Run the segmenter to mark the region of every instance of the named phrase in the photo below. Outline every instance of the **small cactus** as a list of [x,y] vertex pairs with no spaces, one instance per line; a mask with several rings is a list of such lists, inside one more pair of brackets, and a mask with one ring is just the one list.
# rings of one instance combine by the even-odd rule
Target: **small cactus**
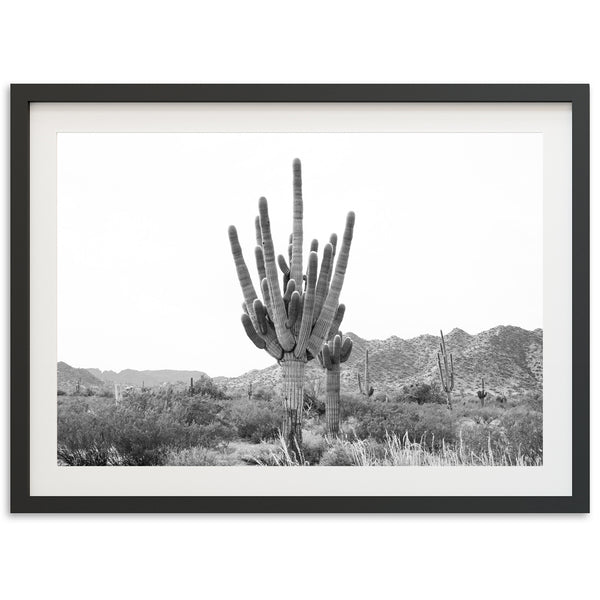
[[489,393],[485,391],[484,379],[482,377],[481,383],[481,387],[482,389],[477,391],[477,395],[480,400],[482,408],[484,406],[485,400],[488,394]]
[[332,338],[325,343],[321,351],[318,355],[319,362],[327,370],[326,389],[326,418],[327,432],[331,435],[338,435],[340,424],[340,365],[348,360],[352,350],[352,340],[349,338],[343,338],[341,332],[337,332]]
[[[445,340],[442,331],[440,331],[441,338],[440,351],[437,356],[438,360],[438,364],[442,387],[446,393],[447,397],[446,403],[448,410],[452,410],[452,392],[454,388],[454,381],[453,358],[452,354],[448,354],[446,350]],[[442,361],[443,363],[443,369],[442,366]]]
[[370,386],[369,367],[369,354],[367,349],[365,353],[364,376],[364,380],[361,380],[360,374],[357,375],[358,380],[359,392],[360,394],[365,396],[368,398],[372,397],[374,392],[374,387]]

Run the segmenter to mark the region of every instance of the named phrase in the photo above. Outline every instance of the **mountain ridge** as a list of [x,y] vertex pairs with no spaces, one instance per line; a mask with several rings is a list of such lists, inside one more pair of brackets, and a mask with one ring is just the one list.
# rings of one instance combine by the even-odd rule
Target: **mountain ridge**
[[[509,325],[500,325],[476,334],[470,334],[458,327],[445,334],[447,350],[453,354],[455,370],[455,392],[470,394],[479,389],[481,378],[485,378],[487,388],[491,393],[506,394],[543,390],[543,332],[540,328],[529,330]],[[352,332],[343,334],[353,339],[353,350],[347,362],[342,366],[341,385],[344,392],[358,392],[357,375],[363,373],[365,352],[369,350],[370,379],[376,393],[392,393],[405,385],[420,382],[430,383],[439,381],[437,360],[440,338],[429,333],[407,339],[393,335],[381,340],[367,340]],[[189,382],[190,378],[198,379],[207,375],[201,370],[142,370],[102,371],[96,368],[76,369],[64,363],[57,363],[64,365],[62,381],[71,386],[79,378],[84,385],[99,385],[117,383],[150,387],[166,383]],[[279,384],[280,374],[277,363],[263,369],[253,369],[235,377],[216,376],[213,380],[234,392],[245,392],[249,385],[271,388]],[[316,359],[307,364],[307,381],[311,384],[324,383],[324,373]],[[92,379],[88,384],[81,372],[87,373]],[[59,366],[59,388],[61,379]]]
[[[538,328],[530,331],[516,326],[500,325],[474,335],[456,327],[445,335],[447,350],[453,354],[455,369],[455,392],[473,394],[480,387],[481,377],[485,378],[487,388],[491,393],[502,394],[520,393],[527,391],[541,391],[543,387],[543,331]],[[394,335],[382,340],[366,340],[351,331],[343,334],[353,340],[353,350],[347,362],[342,365],[341,386],[343,391],[358,393],[357,374],[363,374],[365,351],[369,350],[369,363],[370,379],[375,391],[388,394],[413,383],[431,383],[439,381],[437,359],[440,337],[426,333],[407,340]],[[279,375],[277,364],[259,371],[253,370],[236,377],[216,377],[215,380],[233,390],[247,389],[248,385],[270,387],[276,385]],[[317,360],[307,363],[307,381],[315,381],[324,376]]]

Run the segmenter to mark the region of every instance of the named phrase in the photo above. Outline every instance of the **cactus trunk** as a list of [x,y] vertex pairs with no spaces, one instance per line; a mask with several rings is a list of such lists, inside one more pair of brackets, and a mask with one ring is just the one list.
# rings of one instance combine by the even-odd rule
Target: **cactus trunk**
[[302,415],[304,395],[304,378],[306,361],[294,357],[292,352],[285,353],[281,363],[283,386],[283,415],[282,434],[290,452],[295,453],[301,447],[302,441]]
[[338,435],[339,431],[340,417],[340,363],[335,363],[327,370],[326,387],[326,422],[328,435]]

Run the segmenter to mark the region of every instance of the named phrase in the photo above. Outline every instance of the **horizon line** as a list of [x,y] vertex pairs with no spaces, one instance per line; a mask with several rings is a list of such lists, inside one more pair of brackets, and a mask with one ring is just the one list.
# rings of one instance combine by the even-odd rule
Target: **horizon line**
[[[64,360],[57,360],[57,364],[61,362],[72,368],[85,370],[96,369],[102,373],[109,372],[113,372],[118,375],[124,371],[135,371],[139,372],[150,371],[183,371],[203,373],[212,379],[220,378],[233,379],[240,377],[250,372],[263,370],[270,367],[255,368],[247,370],[240,374],[231,376],[223,375],[218,375],[212,376],[198,368],[148,368],[138,369],[127,367],[119,370],[111,369],[103,369],[96,367],[76,367]],[[488,329],[484,329],[476,333],[470,333],[459,327],[455,327],[443,335],[450,335],[457,330],[464,333],[469,336],[472,337],[500,328],[507,328],[511,327],[532,333],[539,330],[543,332],[543,327],[537,327],[530,329],[516,325],[497,325]],[[350,334],[365,341],[386,341],[393,338],[396,338],[402,341],[411,341],[425,336],[436,337],[440,336],[437,334],[425,333],[408,338],[403,338],[394,334],[384,338],[364,338],[350,330],[343,334],[346,335]]]

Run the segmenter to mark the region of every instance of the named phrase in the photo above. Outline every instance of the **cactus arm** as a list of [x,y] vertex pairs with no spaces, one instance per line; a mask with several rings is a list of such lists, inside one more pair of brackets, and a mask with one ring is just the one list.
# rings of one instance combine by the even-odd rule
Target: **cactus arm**
[[340,335],[335,335],[333,341],[332,362],[339,365],[341,356],[341,339]]
[[285,291],[290,280],[290,274],[291,276],[290,270],[286,262],[284,257],[282,255],[278,255],[277,259],[278,265],[283,274],[282,281],[282,289]]
[[298,291],[293,291],[288,308],[288,318],[286,322],[286,326],[289,330],[293,327],[296,322],[299,313],[300,301],[300,295]]
[[345,314],[345,304],[341,303],[338,307],[335,314],[334,318],[328,333],[328,340],[332,337],[337,333],[342,322]]
[[257,215],[255,218],[255,227],[256,245],[262,248],[262,235],[260,225],[260,217]]
[[330,237],[329,243],[332,245],[332,256],[335,256],[336,249],[338,238],[337,234],[336,233],[332,233]]
[[277,257],[277,262],[279,267],[281,271],[284,275],[288,275],[290,274],[290,270],[285,259],[283,255],[279,254]]
[[310,247],[310,252],[318,252],[318,241],[317,239],[313,239],[311,242]]
[[454,387],[454,377],[453,360],[453,356],[454,355],[450,354],[450,362],[451,366],[450,377],[450,391],[453,391]]
[[255,246],[255,256],[259,278],[261,282],[266,276],[264,257],[263,250],[261,246]]
[[291,299],[292,294],[295,290],[295,280],[291,279],[290,279],[287,285],[285,293],[283,297],[284,303],[288,303]]
[[307,289],[305,293],[305,297],[302,314],[302,319],[294,353],[297,359],[303,357],[305,352],[312,327],[313,319],[313,313],[315,298],[315,293],[318,265],[318,256],[316,252],[311,252],[309,256]]
[[257,298],[254,300],[253,307],[259,327],[259,334],[266,335],[268,330],[267,326],[266,315],[266,310],[261,300]]
[[244,313],[241,320],[245,331],[248,336],[255,346],[261,350],[266,348],[266,343],[258,334],[255,329],[249,316]]
[[237,234],[236,228],[233,226],[229,226],[229,238],[231,249],[238,278],[247,307],[248,311],[250,311],[254,301],[257,297],[248,269],[245,262]]
[[330,242],[328,242],[332,245],[332,249],[331,266],[328,275],[326,283],[326,290],[328,291],[330,287],[331,281],[333,274],[334,258],[335,260],[338,237],[336,233],[332,233],[330,237]]
[[311,354],[316,355],[320,349],[328,333],[335,315],[344,279],[349,257],[350,248],[352,240],[355,217],[354,212],[349,212],[347,216],[346,225],[342,242],[342,246],[336,262],[335,271],[327,297],[320,315],[315,325],[307,347]]
[[275,256],[270,226],[267,200],[262,196],[259,201],[259,211],[261,228],[268,285],[273,314],[273,320],[278,340],[284,351],[290,351],[294,348],[295,342],[294,338],[290,330],[285,327],[287,317],[277,277],[277,268],[275,262]]
[[353,343],[351,338],[346,337],[343,342],[340,353],[340,362],[342,363],[346,362],[350,355],[352,350]]
[[[256,314],[254,311],[254,302],[257,298],[256,293],[251,278],[244,260],[243,255],[235,227],[231,226],[229,229],[229,235],[230,243],[236,269],[242,290],[244,300],[246,316],[249,319],[255,334],[261,337],[258,332],[262,332],[263,327],[259,325]],[[268,328],[266,334],[263,334],[265,344],[267,352],[275,358],[279,359],[283,354],[282,347],[277,339],[276,332]],[[246,326],[247,320],[243,319],[244,326],[247,332]],[[263,350],[265,346],[258,346]]]
[[320,272],[317,284],[314,310],[313,313],[313,325],[317,321],[320,314],[327,295],[330,279],[333,261],[333,247],[329,242],[324,248]]
[[291,278],[298,282],[302,281],[303,268],[302,261],[303,231],[303,208],[301,163],[299,159],[294,159],[293,164],[293,214],[292,255],[290,267],[291,271]]
[[263,296],[264,303],[268,314],[271,319],[273,318],[273,312],[271,304],[268,282],[266,277],[261,280],[261,289]]
[[295,290],[299,292],[300,298],[298,308],[298,316],[292,330],[296,340],[298,339],[304,307],[306,293],[304,293],[300,290]]
[[323,347],[321,354],[322,354],[322,360],[323,364],[326,369],[331,369],[333,363],[332,362],[331,352],[329,347],[326,343]]

